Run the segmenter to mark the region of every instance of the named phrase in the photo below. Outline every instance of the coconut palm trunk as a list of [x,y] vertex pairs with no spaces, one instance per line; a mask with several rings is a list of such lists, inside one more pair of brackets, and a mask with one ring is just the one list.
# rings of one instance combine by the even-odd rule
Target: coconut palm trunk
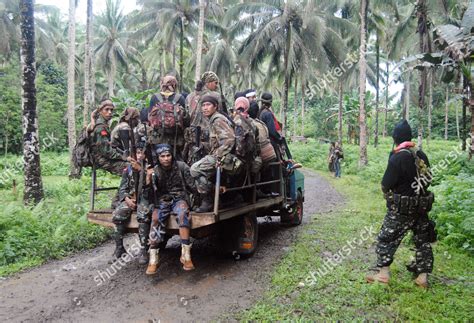
[[386,66],[386,76],[385,95],[385,101],[384,116],[384,120],[383,137],[385,138],[387,135],[387,126],[388,110],[388,106],[389,94],[388,90],[389,84],[389,64],[387,61]]
[[292,131],[293,137],[297,135],[296,128],[297,130],[297,118],[298,114],[297,104],[297,97],[298,83],[298,79],[299,78],[295,77],[294,82],[294,99],[293,106],[294,104],[293,119],[293,127]]
[[449,98],[449,88],[447,85],[446,89],[445,98],[445,126],[444,139],[447,140],[448,140],[448,120],[449,102],[448,104]]
[[20,53],[22,73],[22,90],[23,142],[24,172],[24,200],[25,204],[38,203],[44,196],[41,176],[38,129],[38,120],[36,106],[36,92],[35,81],[36,73],[35,50],[34,0],[20,0],[19,4],[20,14],[20,20],[21,42]]
[[197,38],[196,55],[196,61],[195,77],[194,79],[196,83],[200,78],[201,72],[201,70],[202,50],[203,46],[204,24],[205,8],[206,5],[205,0],[199,0],[199,17],[198,34]]
[[377,30],[376,35],[376,98],[375,119],[375,124],[374,143],[374,147],[377,147],[378,143],[379,129],[379,95],[380,73],[380,52],[379,37],[379,33]]
[[360,15],[361,19],[360,34],[360,49],[359,68],[360,72],[359,79],[359,101],[360,105],[359,112],[359,125],[360,129],[359,138],[359,165],[360,167],[368,165],[367,146],[367,134],[365,98],[366,87],[367,67],[366,58],[367,24],[368,0],[360,0]]
[[179,90],[182,91],[183,84],[183,80],[184,72],[183,73],[184,61],[183,51],[184,45],[184,17],[181,18],[180,29],[180,46],[179,50],[180,54],[179,63]]
[[428,125],[427,142],[429,145],[429,141],[431,137],[432,124],[432,120],[433,100],[433,72],[431,69],[428,74],[428,85],[429,89],[428,108]]
[[91,42],[93,35],[92,27],[93,11],[93,0],[87,0],[87,9],[86,32],[85,52],[84,67],[84,95],[83,118],[83,126],[87,125],[89,121],[91,108],[94,104],[93,99],[94,95],[92,89],[92,56],[93,58]]
[[338,136],[338,140],[339,144],[342,144],[342,140],[343,132],[342,128],[343,116],[343,79],[341,78],[339,79],[338,90]]
[[305,90],[304,82],[304,78],[302,75],[301,84],[301,97],[302,101],[301,106],[301,136],[304,137],[304,127],[305,109],[305,94],[304,96]]
[[74,177],[78,176],[79,171],[74,166],[72,159],[73,149],[76,143],[75,107],[75,12],[76,0],[69,0],[69,17],[68,38],[69,42],[68,51],[67,83],[67,99],[68,105],[67,109],[68,133],[68,140],[70,163],[70,176]]

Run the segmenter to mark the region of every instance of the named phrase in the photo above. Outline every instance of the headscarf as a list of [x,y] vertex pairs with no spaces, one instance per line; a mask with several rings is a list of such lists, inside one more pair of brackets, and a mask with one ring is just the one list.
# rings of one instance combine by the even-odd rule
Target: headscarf
[[129,122],[129,121],[134,119],[138,120],[140,116],[140,114],[137,108],[131,107],[129,107],[125,109],[120,119],[121,122]]
[[160,91],[164,94],[171,94],[175,92],[178,84],[177,80],[174,76],[170,75],[167,75],[160,79]]
[[115,108],[114,104],[113,103],[110,99],[106,99],[102,101],[99,106],[97,110],[99,111],[106,107],[106,106],[110,106],[114,108]]
[[248,112],[250,105],[250,103],[248,99],[244,97],[240,97],[236,99],[234,105],[234,109],[237,111],[239,111],[239,109],[243,109],[243,110],[242,114],[247,117],[248,116]]
[[168,152],[171,154],[172,154],[172,147],[168,144],[158,144],[156,145],[155,146],[155,152],[157,156],[159,156],[163,153]]
[[205,84],[212,82],[216,82],[215,81],[219,82],[219,79],[215,72],[209,71],[207,71],[202,74],[201,79]]
[[404,142],[408,142],[412,140],[412,130],[407,120],[401,120],[395,127],[392,136],[394,140],[397,145],[402,143]]

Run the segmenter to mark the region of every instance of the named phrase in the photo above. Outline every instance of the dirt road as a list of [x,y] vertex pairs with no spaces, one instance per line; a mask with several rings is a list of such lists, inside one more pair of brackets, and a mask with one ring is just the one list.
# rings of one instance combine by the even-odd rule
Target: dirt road
[[[150,277],[145,275],[145,266],[140,266],[134,258],[118,270],[107,263],[114,249],[113,243],[109,242],[96,248],[59,261],[53,261],[37,268],[0,281],[0,322],[48,321],[59,322],[123,322],[127,321],[142,322],[205,321],[224,317],[229,318],[234,313],[251,306],[265,290],[273,267],[286,252],[302,228],[309,220],[313,214],[327,212],[334,206],[342,203],[342,198],[324,179],[305,169],[305,219],[302,226],[290,228],[280,226],[275,217],[272,223],[262,220],[259,229],[259,248],[251,259],[236,261],[228,255],[221,253],[211,238],[198,241],[193,245],[193,260],[197,269],[191,272],[183,272],[179,262],[180,249],[177,237],[169,241],[166,249],[161,253],[162,264],[157,275]],[[136,238],[132,235],[127,239],[128,249],[132,249]]]

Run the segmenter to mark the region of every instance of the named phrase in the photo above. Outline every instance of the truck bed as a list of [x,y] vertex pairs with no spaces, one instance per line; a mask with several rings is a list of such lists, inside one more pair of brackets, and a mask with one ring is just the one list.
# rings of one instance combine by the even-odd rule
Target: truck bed
[[[235,205],[231,207],[219,210],[218,215],[213,212],[199,213],[191,212],[191,229],[197,229],[214,224],[220,221],[261,209],[267,208],[278,205],[283,201],[282,195],[277,197],[272,197],[260,199],[254,204],[250,203],[243,203]],[[100,209],[98,210],[92,210],[88,212],[87,217],[88,221],[106,227],[114,227],[112,220],[112,209]],[[130,231],[136,231],[138,228],[138,223],[134,212],[131,217],[129,222],[127,224],[127,229]],[[176,220],[176,216],[172,214],[167,224],[167,230],[178,230],[179,228]]]

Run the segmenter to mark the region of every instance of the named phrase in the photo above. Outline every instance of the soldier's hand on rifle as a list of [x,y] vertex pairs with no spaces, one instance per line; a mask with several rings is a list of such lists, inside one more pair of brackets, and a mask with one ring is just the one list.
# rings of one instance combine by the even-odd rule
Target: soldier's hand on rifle
[[133,169],[133,170],[138,171],[142,170],[141,169],[141,167],[140,163],[133,159],[131,159],[131,161],[130,159],[131,165]]
[[147,169],[146,180],[146,185],[148,185],[152,182],[153,168],[149,168]]
[[125,202],[129,208],[134,209],[136,209],[136,200],[134,199],[128,198],[130,197],[125,197]]

